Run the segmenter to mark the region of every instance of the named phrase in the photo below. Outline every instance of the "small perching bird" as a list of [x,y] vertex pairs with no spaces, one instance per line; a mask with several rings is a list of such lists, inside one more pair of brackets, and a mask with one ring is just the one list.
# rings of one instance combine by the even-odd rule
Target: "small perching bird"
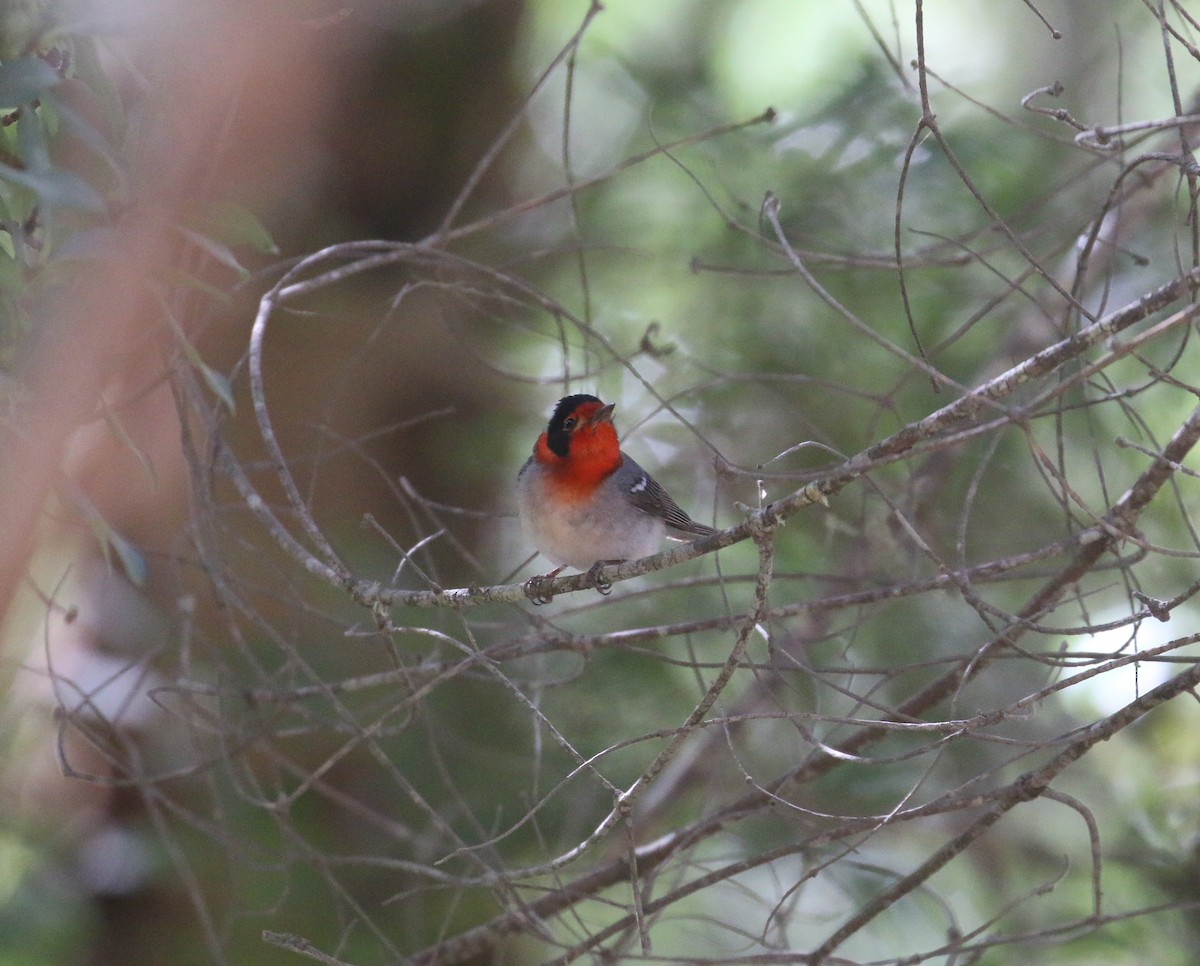
[[651,475],[621,450],[612,418],[614,407],[591,395],[579,394],[562,398],[518,476],[517,489],[520,516],[525,531],[538,550],[558,568],[529,582],[530,597],[539,602],[546,599],[540,588],[568,565],[595,575],[604,564],[656,554],[669,530],[700,536],[710,535],[717,531],[690,518]]

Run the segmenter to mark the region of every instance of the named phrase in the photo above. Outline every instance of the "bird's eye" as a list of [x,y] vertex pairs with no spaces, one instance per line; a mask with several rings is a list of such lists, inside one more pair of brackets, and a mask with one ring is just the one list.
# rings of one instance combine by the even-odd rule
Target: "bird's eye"
[[573,417],[569,417],[563,421],[563,428],[566,430],[570,430],[574,428],[576,424],[576,419]]

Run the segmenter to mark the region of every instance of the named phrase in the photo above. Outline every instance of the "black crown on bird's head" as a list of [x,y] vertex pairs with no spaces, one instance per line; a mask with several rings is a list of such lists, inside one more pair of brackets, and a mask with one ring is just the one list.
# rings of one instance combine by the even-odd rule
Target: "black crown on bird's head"
[[561,398],[553,412],[546,431],[548,448],[557,455],[564,458],[568,455],[571,430],[564,425],[580,405],[590,402],[602,405],[602,401],[596,396],[588,394],[576,394]]

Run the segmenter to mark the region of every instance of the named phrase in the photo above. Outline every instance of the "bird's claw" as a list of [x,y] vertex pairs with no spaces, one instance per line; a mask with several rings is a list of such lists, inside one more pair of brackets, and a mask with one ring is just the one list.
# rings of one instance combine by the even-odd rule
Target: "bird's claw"
[[611,581],[605,576],[603,572],[607,562],[598,559],[587,572],[587,585],[597,590],[602,596],[606,596],[611,593],[613,585]]
[[[548,604],[554,599],[553,581],[562,568],[550,573],[529,578],[523,586],[524,593],[534,605]],[[602,595],[606,596],[611,593],[613,584],[604,574],[604,569],[607,565],[618,561],[597,560],[585,574],[586,585],[595,589]]]
[[533,604],[537,606],[550,603],[553,599],[554,595],[551,589],[555,574],[533,576],[524,584],[523,588],[526,595]]

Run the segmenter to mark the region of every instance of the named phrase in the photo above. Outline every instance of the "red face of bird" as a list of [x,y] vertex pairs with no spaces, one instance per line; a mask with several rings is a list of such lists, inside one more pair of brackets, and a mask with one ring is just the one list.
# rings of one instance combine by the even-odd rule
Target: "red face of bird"
[[612,420],[615,404],[605,405],[598,397],[582,394],[563,398],[556,407],[546,430],[539,438],[533,454],[539,462],[549,467],[560,468],[582,484],[602,479],[617,468],[621,461],[618,437]]

